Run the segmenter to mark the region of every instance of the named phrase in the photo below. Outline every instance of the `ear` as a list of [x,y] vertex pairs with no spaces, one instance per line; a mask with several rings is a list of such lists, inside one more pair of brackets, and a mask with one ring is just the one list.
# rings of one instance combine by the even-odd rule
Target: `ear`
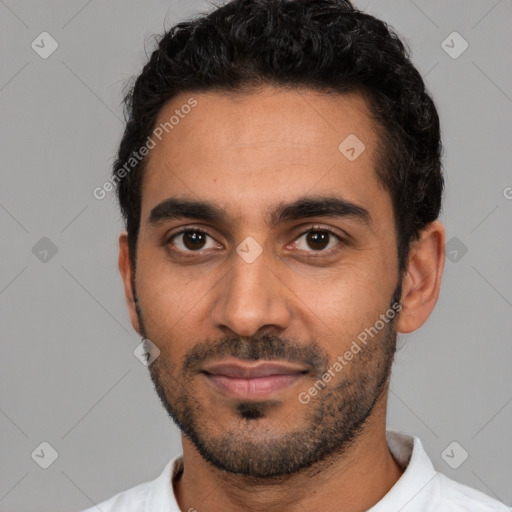
[[139,321],[136,309],[135,296],[133,286],[133,282],[134,275],[132,266],[130,260],[129,255],[128,236],[127,232],[122,232],[119,238],[119,251],[118,266],[123,282],[125,297],[129,312],[131,323],[136,332],[140,333],[140,328]]
[[445,229],[439,221],[433,221],[421,233],[420,239],[412,245],[406,271],[402,283],[402,296],[401,301],[402,309],[398,318],[397,329],[399,333],[409,333],[419,328],[427,319],[433,310],[438,299],[445,260]]

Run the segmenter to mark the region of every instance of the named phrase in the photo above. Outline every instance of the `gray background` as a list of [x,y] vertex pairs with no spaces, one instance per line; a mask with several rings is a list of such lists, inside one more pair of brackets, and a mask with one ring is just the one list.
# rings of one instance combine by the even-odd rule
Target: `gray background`
[[[181,451],[179,435],[155,396],[146,368],[132,353],[140,341],[129,323],[117,269],[117,237],[122,227],[112,193],[101,202],[93,197],[92,190],[106,181],[122,128],[121,90],[126,79],[140,70],[154,44],[152,37],[184,16],[209,7],[202,1],[32,1],[0,0],[0,38],[1,172],[0,205],[1,251],[0,300],[2,343],[0,367],[0,512],[81,510],[134,485],[156,477],[170,458]],[[427,325],[403,339],[403,348],[398,352],[390,396],[389,425],[419,435],[438,469],[450,476],[511,504],[512,421],[511,336],[512,325],[511,216],[512,177],[510,171],[512,120],[510,0],[362,0],[355,3],[389,22],[411,45],[414,61],[423,74],[439,106],[445,142],[446,199],[441,219],[446,226],[451,260],[447,260],[440,300]],[[43,60],[30,46],[42,31],[48,31],[60,46],[51,56]],[[470,455],[458,469],[452,469],[440,455],[451,442],[457,441]],[[470,44],[467,50],[456,59],[447,54],[441,43],[455,30]],[[49,469],[42,469],[30,455],[45,440],[59,453]],[[48,243],[45,236],[57,247],[57,254],[45,253]],[[446,43],[460,51],[461,39],[451,39]],[[462,450],[456,446],[452,460],[461,458]]]

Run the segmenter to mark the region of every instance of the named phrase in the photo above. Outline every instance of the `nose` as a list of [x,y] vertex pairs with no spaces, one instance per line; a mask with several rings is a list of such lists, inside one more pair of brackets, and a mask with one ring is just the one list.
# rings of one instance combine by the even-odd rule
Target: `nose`
[[290,291],[279,278],[275,269],[271,269],[271,261],[263,252],[256,260],[249,263],[237,254],[233,254],[231,269],[219,285],[215,301],[211,310],[211,320],[218,329],[224,330],[228,329],[239,336],[249,337],[257,334],[259,330],[267,329],[271,327],[279,332],[288,326],[291,318],[290,305],[287,300]]

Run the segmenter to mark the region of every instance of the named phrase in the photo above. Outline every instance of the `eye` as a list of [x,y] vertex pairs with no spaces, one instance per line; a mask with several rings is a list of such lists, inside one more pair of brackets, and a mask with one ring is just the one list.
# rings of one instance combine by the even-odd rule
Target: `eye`
[[174,234],[169,240],[169,242],[180,251],[191,252],[197,251],[205,249],[217,248],[219,245],[212,237],[205,232],[197,229],[190,229]]
[[315,228],[309,230],[298,237],[294,243],[295,247],[301,250],[312,252],[325,252],[340,244],[343,240],[332,231],[325,228]]
[[[293,243],[295,248],[308,252],[326,252],[342,243],[343,239],[332,231],[326,228],[320,227],[310,229],[299,236]],[[212,238],[209,234],[202,230],[194,228],[181,231],[171,236],[167,243],[169,243],[179,251],[186,252],[198,252],[202,250],[221,248],[222,246]]]

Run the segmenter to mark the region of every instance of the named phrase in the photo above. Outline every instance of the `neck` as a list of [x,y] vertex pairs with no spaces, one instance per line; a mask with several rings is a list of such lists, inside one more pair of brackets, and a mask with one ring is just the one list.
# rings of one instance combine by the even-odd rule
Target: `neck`
[[390,453],[385,434],[385,403],[378,403],[366,423],[364,430],[354,443],[341,454],[336,454],[298,473],[277,478],[256,478],[232,474],[219,470],[204,460],[187,437],[182,435],[184,471],[173,483],[175,495],[181,510],[191,510],[217,512],[242,509],[251,512],[295,512],[307,510],[315,510],[343,512],[364,512],[380,501],[396,482],[403,472]]

